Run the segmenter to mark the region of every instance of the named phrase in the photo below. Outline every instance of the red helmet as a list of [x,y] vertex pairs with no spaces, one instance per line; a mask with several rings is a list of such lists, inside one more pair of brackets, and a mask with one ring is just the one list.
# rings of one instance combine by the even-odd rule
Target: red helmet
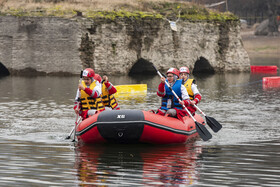
[[171,73],[178,76],[179,78],[179,70],[175,68],[171,68],[167,71],[167,75],[169,73]]
[[83,71],[83,75],[82,76],[91,78],[94,77],[95,73],[93,69],[89,68],[87,68]]
[[187,67],[182,67],[178,70],[180,70],[180,73],[185,73],[190,74],[189,68]]
[[99,74],[95,74],[94,79],[101,83],[102,79],[100,75]]

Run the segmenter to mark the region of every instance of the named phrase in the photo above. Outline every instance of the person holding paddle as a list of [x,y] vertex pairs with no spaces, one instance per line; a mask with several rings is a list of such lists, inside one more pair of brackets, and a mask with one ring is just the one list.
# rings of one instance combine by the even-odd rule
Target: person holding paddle
[[118,91],[117,90],[113,85],[112,83],[108,81],[108,77],[105,75],[103,76],[103,80],[102,80],[100,75],[96,73],[94,79],[98,80],[102,85],[102,92],[101,96],[103,104],[105,107],[106,108],[108,107],[112,109],[113,110],[120,110],[120,106],[119,108],[118,103],[115,98],[113,94],[114,94]]
[[180,73],[180,77],[178,78],[182,79],[182,83],[186,88],[188,92],[188,94],[191,100],[191,105],[187,107],[189,111],[190,111],[192,115],[195,115],[196,110],[197,109],[193,106],[196,105],[201,101],[201,95],[198,90],[197,87],[196,83],[195,85],[195,80],[189,78],[190,72],[188,68],[189,67],[182,67],[179,69]]
[[169,88],[165,83],[165,78],[161,76],[161,82],[158,87],[157,95],[161,97],[162,97],[162,104],[160,108],[158,109],[157,114],[162,115],[166,115],[174,117],[176,117],[176,116],[180,119],[188,113],[184,109],[183,111],[182,105],[189,106],[191,102],[187,91],[185,87],[182,83],[182,79],[178,80],[179,76],[179,70],[175,68],[170,68],[167,72],[167,80],[172,89],[178,96],[181,100],[181,102],[177,99]]
[[87,68],[82,72],[82,76],[83,80],[78,86],[77,95],[76,93],[75,101],[75,105],[74,107],[75,113],[80,115],[83,119],[83,120],[99,111],[101,111],[105,110],[105,108],[102,102],[101,97],[101,86],[100,82],[94,79],[95,74],[94,70],[90,68]]

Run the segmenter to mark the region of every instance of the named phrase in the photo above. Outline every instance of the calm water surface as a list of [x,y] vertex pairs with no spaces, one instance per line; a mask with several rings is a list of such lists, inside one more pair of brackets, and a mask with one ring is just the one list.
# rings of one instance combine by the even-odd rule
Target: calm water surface
[[[215,118],[223,125],[223,129],[216,134],[209,129],[213,136],[210,141],[204,142],[200,140],[182,145],[157,146],[153,145],[109,145],[79,146],[69,140],[64,140],[74,126],[75,116],[72,108],[79,77],[5,77],[0,79],[0,182],[0,186],[93,186],[97,185],[114,186],[222,186],[280,186],[280,130],[279,126],[280,106],[280,89],[263,89],[261,80],[264,75],[260,74],[239,73],[237,74],[218,74],[210,76],[195,77],[203,99],[199,106],[207,115]],[[160,100],[156,95],[156,89],[160,80],[158,76],[140,77],[124,77],[109,77],[114,84],[136,84],[145,83],[149,86],[147,95],[125,96],[118,98],[121,108],[126,109],[156,109],[160,104]]]

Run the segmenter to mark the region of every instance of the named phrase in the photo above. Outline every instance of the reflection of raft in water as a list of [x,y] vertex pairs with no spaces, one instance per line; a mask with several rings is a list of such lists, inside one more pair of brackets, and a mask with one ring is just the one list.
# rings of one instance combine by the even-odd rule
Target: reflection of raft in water
[[[194,121],[189,116],[185,116],[182,121],[177,118],[162,116],[149,112],[140,110],[108,110],[96,114],[81,122],[77,128],[76,134],[78,138],[78,140],[87,143],[103,143],[107,142],[120,143],[142,143],[163,144],[184,143],[191,138],[197,137],[198,135]],[[195,118],[200,124],[205,124],[202,117],[197,114],[196,113]]]
[[161,184],[165,186],[176,186],[180,184],[189,185],[195,183],[199,176],[198,172],[200,167],[197,163],[198,160],[202,151],[202,147],[194,145],[194,141],[187,144],[165,145],[157,145],[157,146],[145,144],[133,145],[126,145],[122,144],[117,146],[115,144],[91,145],[80,145],[76,147],[76,163],[75,165],[77,169],[80,182],[95,185],[102,184],[106,186],[111,185],[113,180],[119,186],[127,186],[128,183],[131,186],[139,185],[139,181],[141,181],[141,185],[146,186],[157,184]]

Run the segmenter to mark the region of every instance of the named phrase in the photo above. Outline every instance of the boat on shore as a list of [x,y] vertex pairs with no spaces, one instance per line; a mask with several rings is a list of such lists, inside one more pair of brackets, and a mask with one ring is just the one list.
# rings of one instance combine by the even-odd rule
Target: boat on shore
[[[177,118],[158,115],[152,112],[140,110],[127,110],[106,110],[89,117],[80,123],[77,127],[76,134],[78,141],[88,144],[105,143],[138,143],[161,144],[175,144],[184,143],[191,139],[199,137],[199,135],[196,129],[196,125],[192,118],[188,116],[183,117],[183,121]],[[196,114],[194,117],[196,121],[204,125],[206,124],[200,115]]]

